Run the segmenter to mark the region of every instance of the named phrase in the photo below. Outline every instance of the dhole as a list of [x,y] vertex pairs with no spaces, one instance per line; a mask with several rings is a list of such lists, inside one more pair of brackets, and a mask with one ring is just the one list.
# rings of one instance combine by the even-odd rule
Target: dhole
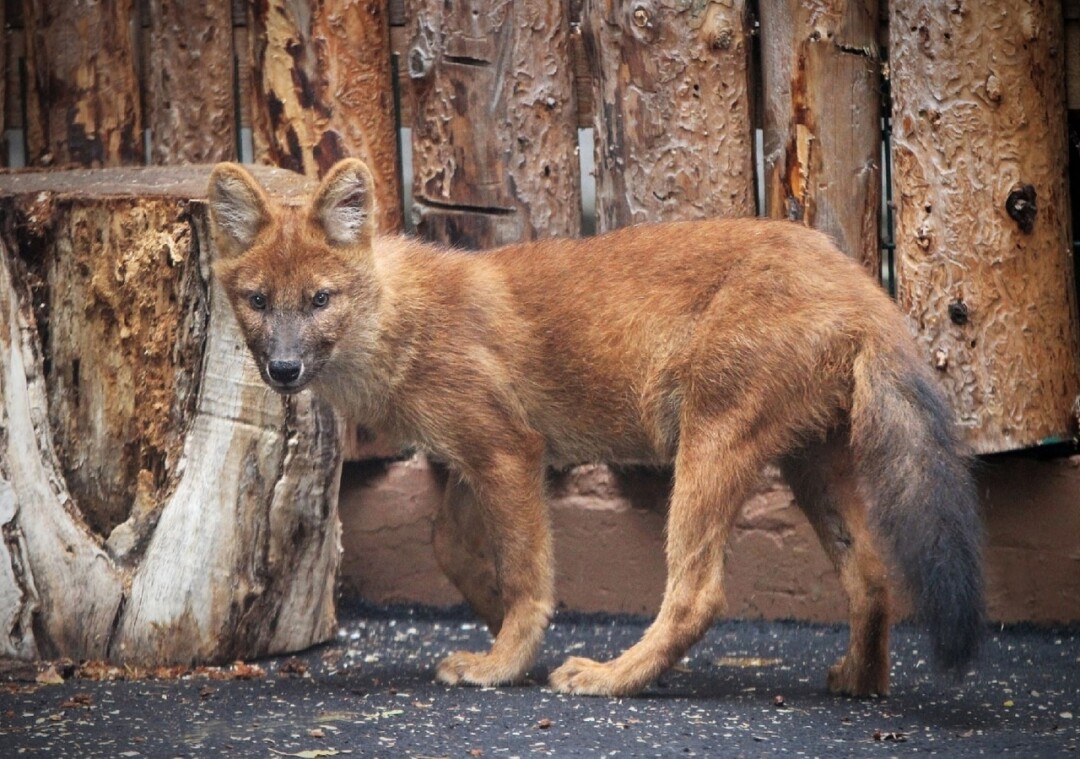
[[850,648],[827,675],[830,690],[853,695],[884,694],[888,687],[889,566],[899,569],[942,668],[960,670],[974,654],[982,625],[981,522],[974,488],[949,409],[891,300],[821,234],[792,223],[745,218],[632,227],[588,239],[533,242],[477,254],[440,249],[414,240],[374,235],[371,177],[363,163],[349,159],[333,167],[306,207],[276,204],[237,164],[219,164],[209,182],[211,218],[220,258],[214,266],[265,381],[281,394],[313,388],[349,417],[430,452],[453,472],[436,525],[435,546],[442,566],[496,635],[489,651],[452,653],[437,668],[442,682],[491,685],[519,680],[534,661],[554,605],[552,540],[544,499],[545,467],[591,462],[675,465],[666,541],[668,576],[660,613],[639,642],[610,663],[572,657],[550,675],[551,687],[565,693],[623,695],[638,691],[679,660],[723,608],[724,549],[734,517],[767,463],[777,463],[838,571],[850,602]]

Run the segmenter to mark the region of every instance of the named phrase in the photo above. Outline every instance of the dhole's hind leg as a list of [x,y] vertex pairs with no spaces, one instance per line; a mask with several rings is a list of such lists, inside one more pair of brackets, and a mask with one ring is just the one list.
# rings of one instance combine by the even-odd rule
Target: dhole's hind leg
[[818,445],[808,447],[798,456],[782,461],[782,469],[799,505],[807,516],[826,552],[836,568],[849,601],[850,635],[847,653],[829,670],[827,683],[831,692],[860,697],[887,694],[889,685],[889,601],[885,567],[868,527],[866,503],[859,489],[845,435],[837,433]]
[[745,435],[740,438],[720,432],[684,433],[676,459],[674,485],[667,523],[667,580],[661,610],[640,641],[620,656],[606,664],[574,656],[550,674],[550,685],[556,691],[575,694],[619,696],[634,694],[672,666],[704,635],[724,605],[723,576],[724,549],[734,517],[757,478],[763,461],[759,447]]
[[436,516],[433,531],[433,544],[436,558],[442,570],[457,588],[474,611],[487,625],[493,636],[500,631],[504,612],[497,581],[492,550],[475,495],[471,488],[455,474],[451,473],[440,508]]

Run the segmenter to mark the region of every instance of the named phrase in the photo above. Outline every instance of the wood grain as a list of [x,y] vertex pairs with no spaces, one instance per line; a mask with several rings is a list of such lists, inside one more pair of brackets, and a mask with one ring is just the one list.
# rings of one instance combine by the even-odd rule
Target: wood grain
[[387,8],[384,4],[357,0],[263,0],[249,5],[250,64],[253,79],[251,113],[256,162],[276,165],[312,176],[322,176],[336,161],[348,156],[364,159],[373,173],[380,231],[400,231],[403,226],[401,206]]
[[583,30],[586,53],[593,68],[597,191],[597,227],[600,232],[635,223],[720,216],[742,216],[755,214],[753,153],[749,70],[749,29],[743,1],[683,3],[672,0],[589,0],[584,5]]
[[94,3],[74,3],[67,0],[22,0],[27,46],[27,162],[40,166],[80,165],[93,167],[144,164],[145,160],[142,112],[136,68],[135,15],[133,0],[104,0]]
[[1080,388],[1078,329],[1066,183],[1066,143],[1061,5],[1054,0],[1032,4],[1015,0],[998,0],[955,6],[920,0],[891,2],[890,31],[894,133],[897,295],[950,394],[972,446],[980,454],[1020,448],[1071,435],[1070,414]]
[[881,63],[877,44],[878,0],[811,2],[803,0],[761,4],[759,11],[761,25],[764,120],[765,213],[772,218],[790,218],[828,233],[844,252],[862,262],[876,280],[881,272],[880,210],[881,154]]
[[419,233],[428,238],[474,249],[549,236],[578,236],[581,223],[579,169],[568,36],[569,29],[562,2],[547,0],[443,3],[439,0],[418,0],[408,5],[413,35],[406,60],[415,100],[413,131],[413,212]]
[[208,163],[235,159],[237,155],[237,124],[231,2],[227,0],[209,0],[199,3],[184,3],[179,0],[149,0],[149,65],[146,88],[147,123],[151,134],[151,162],[157,164]]

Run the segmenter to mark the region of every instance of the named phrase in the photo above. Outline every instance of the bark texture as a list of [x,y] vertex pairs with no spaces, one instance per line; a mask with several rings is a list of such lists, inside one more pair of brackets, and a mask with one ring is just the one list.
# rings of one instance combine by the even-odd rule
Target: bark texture
[[881,66],[877,42],[878,0],[787,0],[760,5],[764,107],[765,212],[771,217],[791,219],[819,229],[833,237],[844,252],[863,263],[875,279],[880,278],[880,240]]
[[634,223],[709,217],[755,214],[753,154],[749,84],[749,34],[744,0],[689,2],[673,0],[586,0],[583,31],[596,89],[594,99],[598,232]]
[[416,104],[413,134],[414,219],[421,236],[473,249],[550,236],[578,236],[581,222],[579,170],[572,75],[568,44],[569,27],[563,3],[558,0],[504,0],[445,3],[440,0],[413,0],[409,6],[413,35],[406,62]]
[[1080,390],[1078,333],[1066,179],[1066,141],[1061,5],[1054,0],[1030,2],[1019,0],[941,3],[924,0],[898,0],[890,5],[896,217],[896,273],[898,298],[943,379],[975,451],[983,453],[1020,448],[1070,434],[1070,410]]
[[209,0],[199,3],[185,3],[178,0],[150,0],[149,65],[147,88],[147,120],[151,135],[151,163],[158,164],[211,163],[236,158],[237,133],[231,3],[227,0]]
[[320,176],[339,159],[352,155],[365,161],[373,173],[380,231],[393,232],[402,230],[402,221],[387,6],[382,3],[353,0],[262,0],[249,5],[249,27],[251,31],[252,101],[252,125],[256,162],[276,165],[312,176]]
[[[304,395],[285,401],[261,384],[223,294],[207,278],[213,251],[203,197],[207,168],[22,173],[0,178],[0,440],[0,624],[0,653],[23,657],[105,658],[142,663],[227,661],[302,648],[329,638],[334,632],[333,584],[339,559],[337,487],[341,464],[338,423],[332,411]],[[301,177],[265,169],[259,174],[280,194],[293,195],[307,188]]]
[[23,0],[27,47],[27,159],[30,164],[44,166],[82,165],[95,167],[144,164],[144,142],[134,40],[135,17],[133,0],[103,0],[94,3],[65,0]]

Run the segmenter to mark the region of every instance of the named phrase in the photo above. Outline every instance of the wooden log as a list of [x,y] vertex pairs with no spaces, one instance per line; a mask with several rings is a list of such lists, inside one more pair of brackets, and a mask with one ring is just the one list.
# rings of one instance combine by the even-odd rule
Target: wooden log
[[634,223],[706,217],[751,215],[755,213],[753,151],[749,89],[749,31],[744,0],[727,3],[684,3],[673,0],[642,0],[632,3],[613,0],[585,0],[583,31],[596,89],[594,104],[597,186],[597,229],[603,231]]
[[145,156],[133,26],[135,21],[133,0],[103,0],[93,3],[75,3],[68,0],[23,0],[27,55],[27,128],[28,164],[43,166],[111,166],[144,164]]
[[149,65],[147,91],[147,120],[150,131],[151,164],[209,163],[235,159],[237,155],[237,120],[231,3],[227,0],[211,0],[195,4],[169,0],[149,0]]
[[387,9],[384,3],[353,0],[270,0],[249,5],[250,60],[253,78],[251,114],[256,162],[275,165],[318,177],[340,159],[351,155],[365,161],[374,175],[380,232],[397,232],[403,229]]
[[413,133],[413,212],[418,232],[424,237],[474,249],[550,236],[578,236],[581,223],[580,184],[571,66],[568,49],[569,23],[560,0],[491,1],[469,0],[451,4],[436,0],[416,0],[408,5],[413,37],[406,58],[415,101]]
[[765,213],[770,217],[792,219],[827,232],[848,255],[860,261],[876,280],[880,278],[881,257],[880,248],[881,63],[877,44],[878,0],[811,2],[807,0],[788,0],[762,4],[760,8],[764,118]]
[[[204,198],[207,167],[24,173],[0,176],[0,398],[0,601],[0,648],[5,655],[112,659],[139,663],[218,662],[295,650],[328,639],[335,630],[333,590],[341,538],[336,509],[340,469],[339,426],[332,411],[305,394],[286,400],[265,388],[246,350],[225,295],[207,278],[213,253]],[[282,170],[262,169],[256,174],[276,195],[295,196],[309,189],[305,179]]]
[[1066,144],[1061,5],[1055,1],[1033,4],[1017,0],[987,0],[983,3],[943,4],[926,0],[896,0],[890,4],[890,62],[892,74],[896,219],[896,274],[898,299],[944,380],[974,450],[983,453],[1020,448],[1070,435],[1070,411],[1080,389],[1078,329],[1066,183]]

